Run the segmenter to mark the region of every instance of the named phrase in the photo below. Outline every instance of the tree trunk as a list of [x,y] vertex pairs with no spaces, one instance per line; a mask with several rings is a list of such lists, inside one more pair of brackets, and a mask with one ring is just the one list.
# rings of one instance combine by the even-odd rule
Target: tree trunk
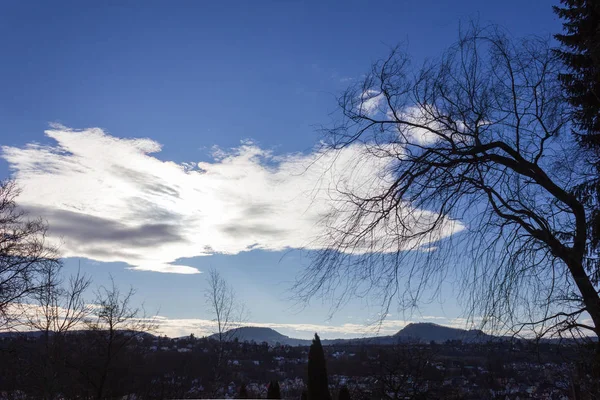
[[600,337],[600,298],[584,269],[581,262],[571,262],[567,264],[582,297],[585,307],[593,322],[594,332],[599,339]]

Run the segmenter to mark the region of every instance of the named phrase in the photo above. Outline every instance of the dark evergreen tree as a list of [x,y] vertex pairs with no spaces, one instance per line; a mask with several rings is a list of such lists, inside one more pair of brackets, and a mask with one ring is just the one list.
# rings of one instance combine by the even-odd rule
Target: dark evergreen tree
[[301,394],[301,400],[307,400],[308,398],[307,391],[305,390],[303,390]]
[[339,391],[338,396],[338,400],[350,400],[350,393],[347,387],[348,386],[342,386]]
[[600,269],[598,265],[596,254],[600,249],[600,2],[596,0],[561,0],[563,7],[554,6],[554,11],[563,21],[564,33],[554,36],[563,45],[556,52],[565,65],[568,71],[559,76],[565,89],[569,103],[574,107],[575,127],[574,132],[580,144],[593,152],[596,175],[580,185],[576,189],[580,198],[591,208],[588,225],[590,242],[587,266],[593,273],[593,277],[596,281],[600,281]]
[[278,381],[274,380],[269,383],[269,384],[267,388],[267,399],[281,399],[280,387]]
[[238,398],[239,399],[248,399],[249,397],[246,386],[245,384],[242,384],[239,391]]
[[319,337],[315,332],[315,336],[309,350],[308,361],[308,400],[330,400],[331,398],[328,387],[328,380],[326,366],[326,362],[323,349]]
[[596,0],[560,0],[564,7],[553,6],[554,11],[563,21],[564,33],[555,35],[556,39],[562,44],[563,48],[555,51],[570,70],[560,76],[569,97],[569,102],[576,108],[576,120],[581,131],[581,137],[582,143],[593,147],[600,152],[600,3]]

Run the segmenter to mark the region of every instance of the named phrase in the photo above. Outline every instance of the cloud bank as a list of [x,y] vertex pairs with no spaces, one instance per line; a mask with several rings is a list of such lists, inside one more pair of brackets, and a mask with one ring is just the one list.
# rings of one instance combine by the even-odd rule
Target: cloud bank
[[[49,220],[51,238],[61,241],[61,248],[65,257],[83,257],[104,262],[125,262],[134,269],[174,273],[199,273],[196,268],[174,263],[177,259],[221,253],[234,254],[255,249],[278,251],[291,248],[320,249],[324,244],[317,239],[323,235],[321,222],[340,198],[338,189],[368,191],[389,181],[384,160],[366,156],[358,144],[335,152],[315,151],[311,153],[276,155],[248,141],[231,150],[214,149],[211,162],[179,163],[161,160],[154,155],[161,151],[162,145],[150,139],[128,139],[115,137],[98,128],[76,130],[56,125],[44,133],[56,143],[52,145],[31,143],[21,148],[2,146],[2,157],[7,161],[22,190],[18,203],[32,214]],[[463,227],[458,222],[449,221],[448,226],[439,238],[447,237]]]
[[[238,325],[245,326],[270,328],[293,338],[306,339],[311,339],[316,331],[323,339],[354,338],[389,335],[393,335],[410,323],[415,322],[422,322],[434,319],[436,323],[458,328],[466,328],[470,322],[462,318],[431,317],[425,316],[414,320],[385,319],[381,324],[370,325],[357,323],[330,324],[258,322],[246,322]],[[164,335],[174,338],[193,334],[199,337],[208,336],[218,331],[216,320],[197,318],[173,318],[161,315],[156,315],[132,319],[131,322],[136,323],[142,322],[155,327],[155,334]],[[46,326],[46,309],[36,304],[20,303],[14,303],[8,309],[10,325],[1,327],[19,331],[34,331]],[[93,312],[96,307],[93,303],[86,306],[92,311],[84,320],[79,320],[73,323],[69,330],[88,329],[85,320],[95,322],[97,317]],[[69,314],[64,307],[56,307],[50,311],[57,318],[53,322],[59,325],[64,321],[68,321]],[[51,324],[50,329],[57,329],[57,325]]]
[[[244,323],[240,326],[246,326],[270,328],[290,337],[302,339],[311,339],[316,331],[322,339],[342,339],[392,335],[395,334],[410,323],[427,322],[432,322],[431,319],[435,319],[434,323],[454,328],[467,329],[473,328],[473,324],[462,318],[430,317],[423,317],[419,318],[403,320],[397,319],[386,319],[380,324],[371,325],[356,323],[330,324],[278,323],[256,322]],[[191,318],[187,319],[158,316],[152,320],[157,325],[159,333],[172,337],[186,336],[192,333],[197,336],[209,336],[218,330],[214,320]]]

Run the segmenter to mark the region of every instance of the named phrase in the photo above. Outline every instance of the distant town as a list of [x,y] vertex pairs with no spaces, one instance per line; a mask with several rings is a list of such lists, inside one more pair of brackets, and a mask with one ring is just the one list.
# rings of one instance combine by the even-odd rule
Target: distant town
[[[99,381],[103,380],[110,398],[131,399],[201,398],[268,398],[268,383],[277,382],[281,398],[301,399],[307,385],[307,370],[309,347],[302,341],[294,345],[287,344],[288,338],[271,329],[245,327],[223,345],[214,337],[198,338],[194,336],[171,338],[136,332],[118,332],[120,349],[110,361],[110,369],[103,369],[107,359],[96,331],[74,331],[54,344],[64,359],[49,377],[37,363],[45,363],[44,359],[36,356],[51,339],[36,332],[1,335],[0,391],[2,399],[29,399],[53,391],[47,385],[53,385],[58,398],[92,398]],[[337,399],[342,387],[355,399],[570,399],[588,377],[577,365],[585,345],[500,339],[475,340],[471,332],[428,324],[412,324],[407,331],[422,334],[421,338],[405,336],[400,331],[394,344],[388,339],[379,342],[367,339],[356,340],[322,341],[331,397]],[[214,364],[221,353],[224,367],[219,379],[214,379]],[[434,336],[437,340],[422,340]],[[243,337],[254,337],[250,342]],[[461,333],[466,340],[458,339]],[[242,387],[245,395],[240,396]]]

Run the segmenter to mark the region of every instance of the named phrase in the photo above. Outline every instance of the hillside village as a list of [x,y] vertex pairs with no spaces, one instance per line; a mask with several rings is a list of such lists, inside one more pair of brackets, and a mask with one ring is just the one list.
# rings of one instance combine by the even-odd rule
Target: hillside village
[[[351,399],[397,398],[514,399],[568,399],[583,379],[574,362],[579,350],[578,346],[503,340],[477,342],[450,339],[443,341],[401,340],[394,344],[380,344],[363,341],[341,341],[336,344],[323,344],[330,392],[335,399],[342,388],[347,388]],[[198,338],[191,336],[179,338],[158,337],[146,334],[138,336],[128,344],[123,354],[117,359],[110,375],[111,392],[120,396],[137,396],[145,398],[238,398],[242,385],[252,398],[266,398],[269,382],[277,381],[283,398],[300,399],[307,386],[308,346],[283,344],[278,342],[240,341],[238,337],[225,344],[223,355],[226,365],[218,387],[214,385],[212,367],[220,347],[218,342],[211,337]],[[4,357],[0,370],[0,391],[5,399],[14,398],[16,392],[32,396],[30,390],[37,386],[22,376],[19,371],[32,369],[21,356],[12,355],[11,349],[22,348],[33,353],[44,338],[32,334],[23,336],[2,336],[1,350],[10,356]],[[64,345],[72,350],[72,358],[69,363],[77,364],[77,350],[91,345],[87,332],[72,333]],[[68,380],[60,384],[85,391],[85,385],[75,374],[69,373],[62,378]],[[244,333],[258,336],[287,338],[275,331],[247,328]],[[81,367],[88,377],[93,376],[94,365]]]

